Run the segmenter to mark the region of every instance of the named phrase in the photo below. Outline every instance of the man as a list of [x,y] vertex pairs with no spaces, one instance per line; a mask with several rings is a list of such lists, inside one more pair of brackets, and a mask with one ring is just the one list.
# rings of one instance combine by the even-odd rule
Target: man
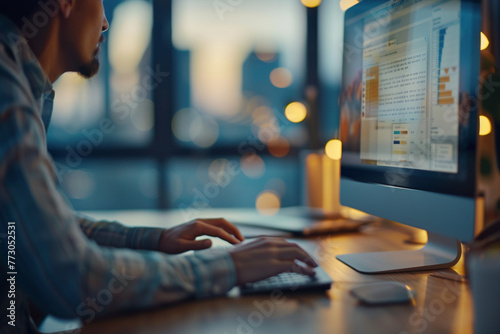
[[[128,310],[143,309],[192,297],[200,297],[224,294],[235,285],[262,279],[284,271],[293,271],[311,275],[316,265],[301,248],[282,240],[263,239],[238,245],[226,252],[198,252],[188,256],[165,255],[210,248],[210,242],[194,240],[199,235],[217,236],[236,245],[244,239],[236,227],[223,219],[197,220],[168,230],[148,228],[127,228],[115,222],[95,222],[74,213],[61,193],[53,162],[46,150],[46,131],[50,120],[54,95],[52,85],[64,72],[75,71],[90,79],[99,69],[98,52],[108,26],[101,0],[3,0],[0,4],[0,217],[1,309],[8,312],[0,321],[0,332],[28,333],[34,328],[34,311],[64,318],[80,317],[86,323],[98,316]],[[302,261],[303,265],[297,265],[295,260]]]

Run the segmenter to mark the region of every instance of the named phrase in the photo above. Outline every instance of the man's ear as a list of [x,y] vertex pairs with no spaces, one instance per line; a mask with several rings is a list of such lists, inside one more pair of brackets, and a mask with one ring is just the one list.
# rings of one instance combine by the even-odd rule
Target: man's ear
[[60,12],[66,20],[70,15],[75,5],[76,0],[57,0],[59,7]]

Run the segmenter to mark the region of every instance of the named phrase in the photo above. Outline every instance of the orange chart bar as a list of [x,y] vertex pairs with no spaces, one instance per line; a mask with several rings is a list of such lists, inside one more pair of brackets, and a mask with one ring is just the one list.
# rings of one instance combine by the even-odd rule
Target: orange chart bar
[[446,89],[446,85],[444,84],[439,84],[439,90],[442,91]]
[[452,97],[448,97],[450,98],[445,98],[439,99],[439,105],[443,105],[454,104],[454,98]]
[[440,91],[439,94],[440,97],[451,97],[452,95],[452,91]]
[[442,76],[444,77],[440,77],[440,83],[449,83],[450,81],[450,77],[448,76]]

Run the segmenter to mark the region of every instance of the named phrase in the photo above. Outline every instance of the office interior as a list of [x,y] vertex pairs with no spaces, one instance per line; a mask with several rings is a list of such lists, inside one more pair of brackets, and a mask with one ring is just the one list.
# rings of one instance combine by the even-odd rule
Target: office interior
[[[227,3],[223,1],[129,1],[107,0],[104,4],[110,25],[100,58],[102,66],[99,75],[88,82],[74,74],[66,74],[55,83],[56,97],[53,119],[48,134],[49,149],[56,162],[64,190],[76,210],[168,209],[188,207],[199,197],[210,207],[239,207],[256,208],[257,203],[278,208],[303,204],[303,171],[301,167],[301,151],[324,149],[328,141],[339,137],[339,100],[342,70],[343,15],[345,10],[358,1],[252,1]],[[488,10],[491,20],[484,20],[483,35],[488,44],[484,51],[488,57],[498,53],[497,31],[489,23],[498,12]],[[220,177],[232,162],[238,164],[242,170],[227,182]],[[205,194],[205,186],[212,183],[219,186]]]
[[[49,149],[55,160],[62,186],[75,210],[94,213],[127,210],[138,211],[245,208],[272,217],[289,208],[307,206],[305,156],[311,153],[323,153],[331,140],[341,140],[340,106],[343,63],[344,11],[360,2],[352,0],[106,0],[104,4],[110,27],[101,51],[101,72],[88,82],[74,74],[65,74],[55,83],[56,99],[51,126],[47,135]],[[483,1],[483,17],[481,31],[481,55],[483,70],[492,72],[500,66],[500,7],[498,1]],[[493,95],[491,116],[480,120],[482,135],[498,134],[489,142],[499,144],[500,107],[500,94]],[[482,174],[496,173],[494,161],[485,160],[479,165]],[[500,201],[494,201],[491,221],[500,210]],[[418,333],[423,327],[411,326]]]
[[[256,207],[259,198],[267,199],[276,208],[301,205],[301,187],[300,152],[319,149],[338,134],[338,102],[342,64],[343,12],[349,2],[327,1],[321,4],[321,10],[306,7],[301,1],[236,1],[229,4],[224,1],[108,1],[103,2],[110,25],[100,58],[102,66],[99,75],[88,82],[73,74],[65,74],[55,85],[57,97],[48,140],[50,151],[56,161],[64,189],[75,210],[168,209],[190,206],[198,193],[209,207]],[[241,171],[227,183],[219,178],[233,161],[241,167]],[[212,182],[220,186],[206,196],[204,187]],[[307,90],[316,97],[307,97]]]

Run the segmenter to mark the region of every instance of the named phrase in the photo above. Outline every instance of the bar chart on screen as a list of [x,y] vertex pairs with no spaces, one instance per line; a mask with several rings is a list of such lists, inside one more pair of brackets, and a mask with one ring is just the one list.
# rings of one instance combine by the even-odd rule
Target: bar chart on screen
[[459,87],[455,84],[459,75],[458,68],[459,57],[458,59],[459,47],[458,37],[459,35],[459,27],[455,25],[434,31],[433,43],[435,44],[433,57],[434,77],[433,81],[434,85],[433,94],[433,102],[438,105],[448,105],[458,103],[458,91]]

